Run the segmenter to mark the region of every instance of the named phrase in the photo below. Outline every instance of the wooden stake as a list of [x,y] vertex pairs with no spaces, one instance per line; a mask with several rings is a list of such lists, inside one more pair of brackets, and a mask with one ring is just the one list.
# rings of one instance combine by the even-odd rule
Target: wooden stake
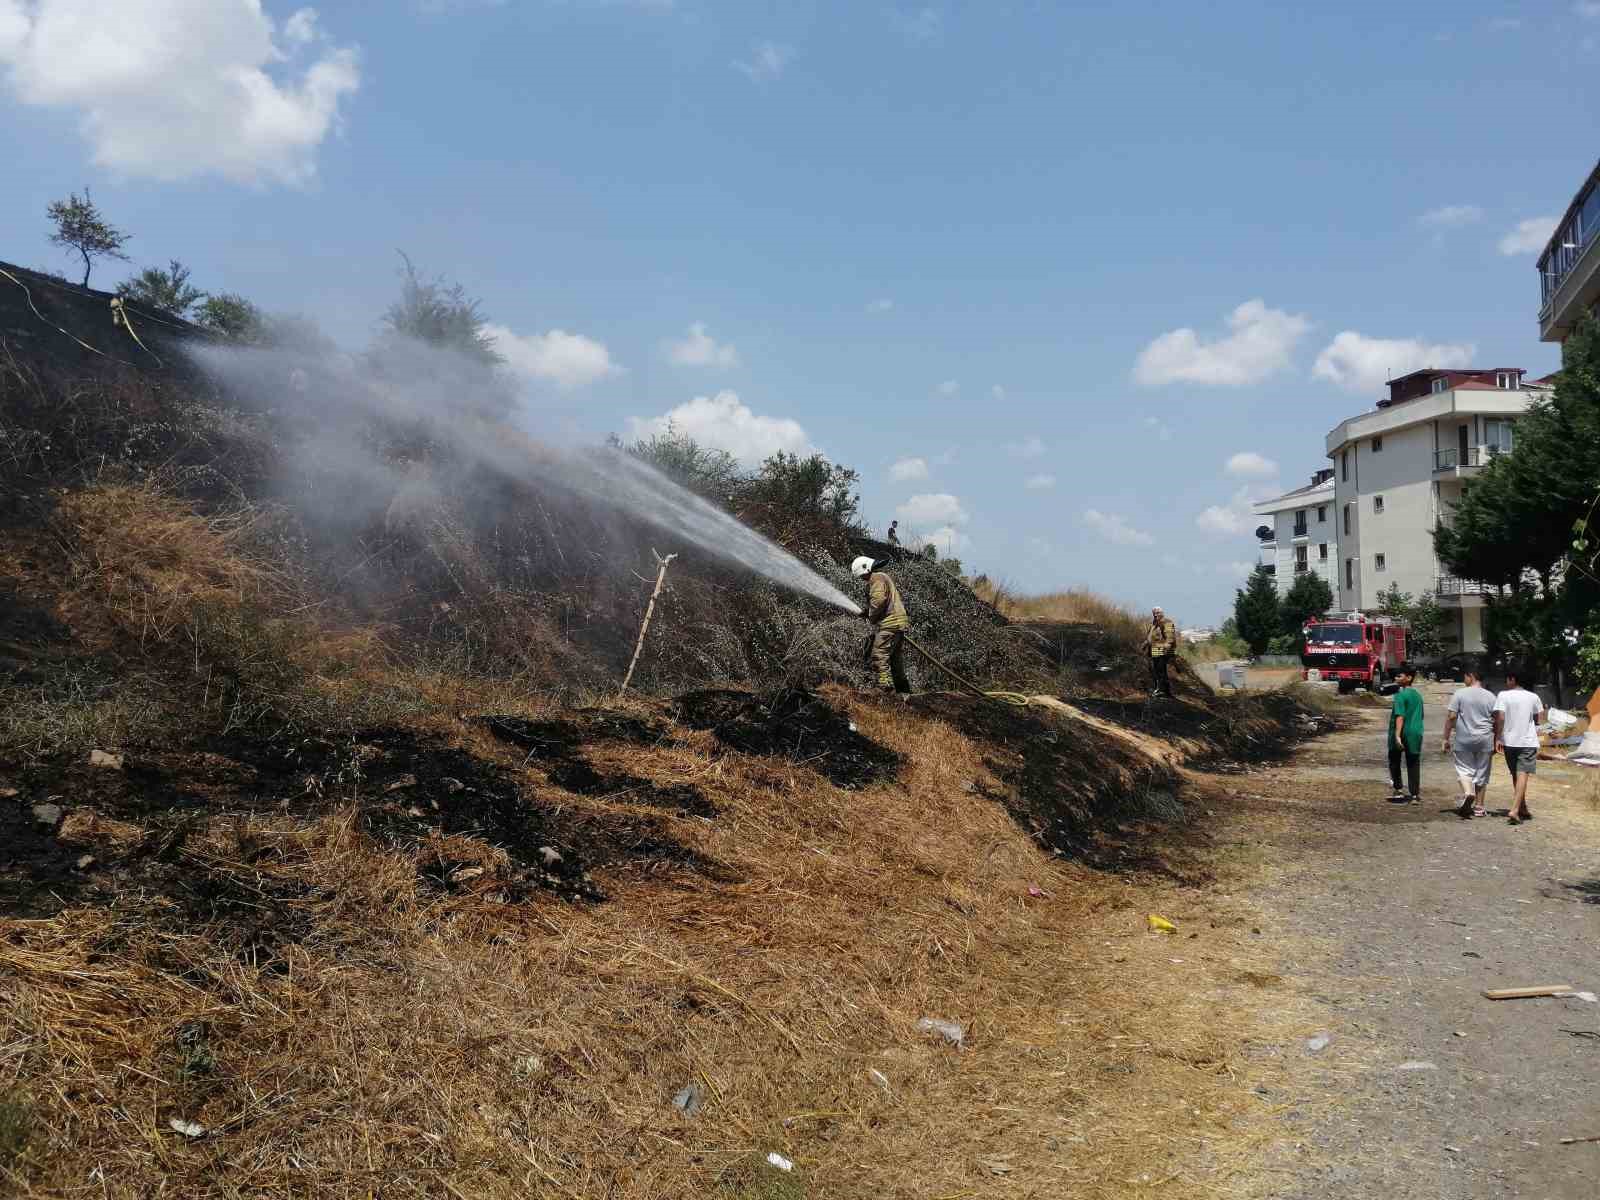
[[1486,990],[1482,993],[1485,998],[1491,1000],[1501,1000],[1558,996],[1571,993],[1574,989],[1569,985],[1543,985],[1539,986],[1493,990]]
[[652,547],[652,553],[659,566],[658,576],[644,616],[633,656],[617,695],[618,701],[622,698],[628,687],[641,654],[656,602],[663,588],[664,580],[668,565],[677,557],[676,553],[662,557]]

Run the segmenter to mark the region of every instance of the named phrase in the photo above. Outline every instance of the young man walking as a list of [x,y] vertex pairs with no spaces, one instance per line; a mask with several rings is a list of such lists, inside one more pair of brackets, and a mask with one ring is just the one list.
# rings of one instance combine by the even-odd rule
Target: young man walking
[[1175,623],[1165,616],[1163,609],[1159,606],[1152,609],[1152,620],[1143,643],[1150,657],[1152,684],[1152,695],[1171,698],[1173,694],[1169,674],[1170,662],[1177,648],[1177,634]]
[[1507,687],[1497,695],[1494,710],[1496,750],[1502,751],[1513,782],[1514,796],[1507,822],[1513,826],[1533,818],[1526,801],[1529,777],[1536,773],[1539,743],[1536,725],[1544,712],[1543,703],[1536,694],[1521,687],[1518,677],[1514,672],[1507,672]]
[[1463,797],[1455,813],[1465,819],[1485,816],[1485,796],[1490,777],[1495,746],[1495,694],[1482,687],[1477,668],[1464,670],[1464,686],[1456,691],[1449,702],[1442,744],[1445,751],[1451,753]]
[[[1420,760],[1424,721],[1423,702],[1420,694],[1412,685],[1416,674],[1410,662],[1401,665],[1396,672],[1400,688],[1393,696],[1388,729],[1388,758],[1392,787],[1390,803],[1420,805]],[[1407,788],[1402,787],[1401,768],[1402,758],[1405,764]]]

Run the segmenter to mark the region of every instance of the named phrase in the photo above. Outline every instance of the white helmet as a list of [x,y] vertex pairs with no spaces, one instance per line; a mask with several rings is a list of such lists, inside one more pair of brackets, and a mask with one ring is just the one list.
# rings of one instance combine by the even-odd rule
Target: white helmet
[[851,563],[851,575],[857,579],[865,579],[871,574],[875,561],[869,556],[859,556]]

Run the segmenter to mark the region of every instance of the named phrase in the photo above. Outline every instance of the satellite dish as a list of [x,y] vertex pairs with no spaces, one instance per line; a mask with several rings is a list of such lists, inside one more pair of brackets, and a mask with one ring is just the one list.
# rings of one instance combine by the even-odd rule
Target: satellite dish
[[1258,526],[1255,532],[1257,539],[1263,541],[1272,539],[1274,536],[1274,532],[1272,528],[1266,525]]

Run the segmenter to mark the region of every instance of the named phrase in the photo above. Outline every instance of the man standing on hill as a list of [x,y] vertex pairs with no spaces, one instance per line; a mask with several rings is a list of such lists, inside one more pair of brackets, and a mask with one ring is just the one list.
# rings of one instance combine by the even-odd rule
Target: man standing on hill
[[1536,772],[1539,741],[1536,727],[1545,708],[1537,694],[1522,688],[1516,674],[1508,670],[1506,688],[1497,696],[1493,711],[1496,749],[1502,751],[1514,785],[1514,798],[1508,817],[1508,824],[1515,825],[1532,818],[1526,799],[1529,777]]
[[1165,616],[1163,609],[1158,606],[1152,609],[1152,620],[1142,645],[1149,655],[1154,696],[1172,697],[1169,670],[1171,659],[1177,648],[1177,634],[1175,623]]
[[1443,737],[1443,748],[1451,753],[1463,795],[1461,803],[1456,810],[1458,816],[1468,819],[1485,815],[1484,801],[1492,767],[1495,739],[1495,695],[1481,686],[1478,668],[1471,667],[1464,670],[1464,686],[1455,692],[1449,703]]
[[853,561],[851,570],[854,577],[868,582],[868,603],[862,614],[874,628],[869,651],[870,660],[877,673],[877,682],[880,689],[910,695],[911,687],[904,671],[904,634],[909,625],[907,611],[895,583],[871,557],[861,556]]
[[[1414,668],[1408,661],[1398,668],[1396,674],[1400,687],[1393,697],[1388,729],[1388,759],[1392,784],[1391,803],[1420,804],[1420,759],[1423,735],[1424,712],[1421,694],[1412,686],[1415,676]],[[1401,767],[1402,755],[1405,761],[1407,789],[1402,788]]]

